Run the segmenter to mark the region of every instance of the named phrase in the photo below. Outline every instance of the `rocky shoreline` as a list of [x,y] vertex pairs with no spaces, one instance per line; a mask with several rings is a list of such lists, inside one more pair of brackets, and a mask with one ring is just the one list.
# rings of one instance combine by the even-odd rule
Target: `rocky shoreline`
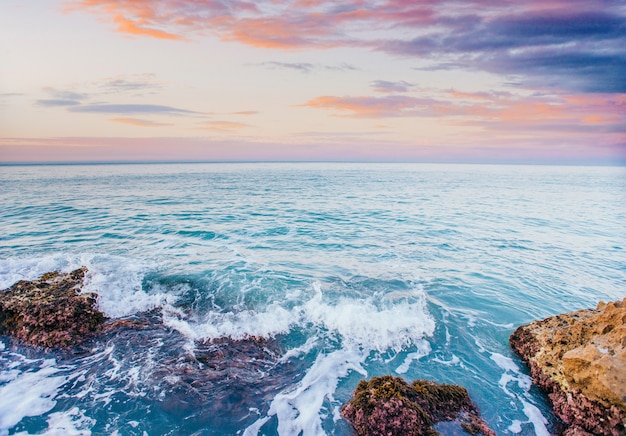
[[570,436],[594,435],[626,436],[626,299],[620,301],[600,304],[594,309],[585,309],[555,316],[518,327],[510,338],[510,346],[528,364],[533,381],[546,392],[553,406],[555,413],[568,427],[564,434]]
[[[567,426],[563,434],[567,436],[599,435],[626,436],[626,299],[617,302],[600,303],[597,307],[555,316],[518,327],[510,338],[510,346],[528,364],[533,381],[546,392],[556,414]],[[147,340],[142,336],[168,334],[157,312],[121,320],[109,320],[97,309],[97,294],[81,292],[87,269],[81,268],[68,273],[50,272],[33,281],[20,281],[0,292],[0,335],[11,336],[24,343],[50,349],[78,349],[86,341],[95,338],[129,342]],[[464,387],[453,385],[441,385],[430,381],[418,380],[408,383],[400,377],[382,376],[359,382],[352,399],[341,409],[341,414],[353,427],[358,435],[436,435],[437,422],[448,422],[446,429],[454,428],[453,434],[480,434],[491,436],[495,434],[482,419]],[[250,338],[242,341],[227,340],[199,343],[192,361],[175,365],[192,383],[190,390],[198,391],[199,386],[212,386],[225,376],[245,381],[252,395],[262,392],[262,382],[257,380],[259,371],[271,374],[281,350],[262,338]],[[165,378],[171,368],[158,369]],[[169,404],[176,408],[176,398],[170,398]],[[203,402],[200,394],[197,405]]]

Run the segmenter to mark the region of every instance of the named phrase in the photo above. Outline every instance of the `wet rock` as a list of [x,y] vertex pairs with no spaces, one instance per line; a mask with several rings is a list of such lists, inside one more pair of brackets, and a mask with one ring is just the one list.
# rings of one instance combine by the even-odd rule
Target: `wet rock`
[[228,430],[223,434],[234,434],[243,426],[253,424],[265,410],[256,410],[260,403],[269,405],[274,396],[286,386],[295,383],[306,369],[307,361],[300,359],[282,360],[285,351],[277,339],[256,337],[237,339],[225,337],[209,340],[192,341],[180,332],[164,324],[161,309],[156,309],[120,319],[109,321],[103,326],[102,331],[90,345],[108,356],[99,372],[106,373],[113,371],[123,378],[130,374],[127,380],[122,382],[136,396],[140,396],[150,403],[153,411],[178,420],[181,415],[186,416],[184,426],[178,429],[178,434],[199,434],[208,427],[216,426]]
[[520,327],[510,336],[511,347],[528,363],[534,382],[546,391],[557,416],[570,426],[564,433],[569,436],[590,434],[620,436],[626,435],[626,299],[615,302],[598,304],[597,309],[586,309],[555,316]]
[[[158,407],[169,412],[176,412],[183,406],[199,412],[191,420],[201,426],[222,421],[221,425],[230,426],[229,420],[236,416],[242,422],[252,423],[259,417],[255,414],[250,414],[250,408],[262,402],[269,402],[286,385],[293,383],[303,369],[300,362],[280,362],[282,351],[274,340],[254,338],[236,340],[224,338],[203,342],[196,342],[192,354],[174,353],[157,364],[155,372],[151,377],[164,380],[160,388],[167,393]],[[184,398],[185,402],[181,403],[177,398]]]
[[66,347],[81,342],[100,329],[105,320],[104,315],[96,307],[97,295],[89,293],[79,293],[87,269],[83,268],[64,274],[57,272],[46,273],[37,280],[29,281],[23,280],[0,292],[0,334],[10,335],[30,344],[49,348]]
[[353,398],[342,408],[341,413],[353,426],[359,436],[381,436],[396,435],[415,436],[440,434],[432,428],[437,422],[458,420],[463,430],[467,433],[476,435],[495,436],[495,434],[480,417],[476,408],[470,399],[467,390],[461,386],[441,384],[423,380],[416,380],[410,384],[399,377],[383,376],[371,378],[369,382],[361,381],[355,390]]

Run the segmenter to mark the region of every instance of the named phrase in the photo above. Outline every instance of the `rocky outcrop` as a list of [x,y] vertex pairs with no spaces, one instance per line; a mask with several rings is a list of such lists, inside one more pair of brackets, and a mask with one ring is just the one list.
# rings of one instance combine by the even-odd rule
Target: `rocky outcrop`
[[355,390],[353,398],[342,408],[341,413],[353,426],[359,436],[379,436],[396,435],[415,436],[440,434],[432,427],[438,422],[458,420],[465,431],[470,434],[483,434],[487,436],[495,436],[495,434],[480,417],[465,388],[454,385],[437,384],[429,381],[417,380],[409,384],[399,377],[384,376],[372,378],[369,382],[361,381]]
[[57,272],[46,273],[37,280],[29,281],[23,280],[0,292],[0,334],[10,335],[30,344],[49,348],[66,347],[80,342],[88,338],[101,327],[105,320],[104,315],[96,307],[96,295],[91,293],[80,293],[87,268],[83,268],[64,274]]
[[598,304],[597,309],[586,309],[555,316],[520,327],[510,337],[511,347],[528,363],[534,382],[546,391],[556,413],[568,426],[567,435],[582,435],[589,434],[619,436],[626,436],[626,299],[616,302]]

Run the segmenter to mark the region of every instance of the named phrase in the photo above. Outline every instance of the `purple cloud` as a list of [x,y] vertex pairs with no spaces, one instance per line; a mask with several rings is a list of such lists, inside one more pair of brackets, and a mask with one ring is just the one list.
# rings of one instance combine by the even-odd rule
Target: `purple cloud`
[[78,105],[80,104],[80,101],[75,100],[53,99],[41,99],[36,102],[39,106],[50,107],[66,107]]
[[371,83],[372,88],[377,92],[388,93],[402,93],[407,92],[415,85],[405,81],[394,82],[381,80],[377,80]]
[[[626,92],[626,79],[623,73],[626,60],[626,11],[621,0],[557,0],[547,3],[543,0],[495,1],[474,0],[452,3],[446,0],[423,1],[329,0],[278,2],[264,8],[249,0],[230,2],[212,1],[184,2],[177,0],[150,1],[146,0],[122,1],[117,0],[76,0],[72,7],[110,16],[118,31],[138,36],[184,40],[190,35],[203,35],[211,33],[225,41],[234,41],[254,47],[281,50],[290,50],[308,48],[358,47],[431,62],[441,69],[479,70],[515,76],[521,85],[572,91],[616,93]],[[316,68],[315,64],[272,62],[265,66],[309,72]]]
[[93,104],[91,105],[72,106],[69,110],[73,112],[90,113],[123,114],[172,114],[176,115],[185,114],[194,114],[198,112],[162,105],[142,104]]

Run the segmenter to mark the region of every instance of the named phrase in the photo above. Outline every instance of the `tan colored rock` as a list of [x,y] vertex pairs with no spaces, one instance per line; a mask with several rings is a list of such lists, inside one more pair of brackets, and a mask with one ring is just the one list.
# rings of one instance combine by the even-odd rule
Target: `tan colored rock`
[[622,301],[598,304],[597,309],[586,309],[555,316],[520,327],[511,335],[510,342],[513,348],[529,365],[533,378],[537,384],[546,390],[557,415],[568,424],[594,434],[621,436],[626,434],[626,298]]

